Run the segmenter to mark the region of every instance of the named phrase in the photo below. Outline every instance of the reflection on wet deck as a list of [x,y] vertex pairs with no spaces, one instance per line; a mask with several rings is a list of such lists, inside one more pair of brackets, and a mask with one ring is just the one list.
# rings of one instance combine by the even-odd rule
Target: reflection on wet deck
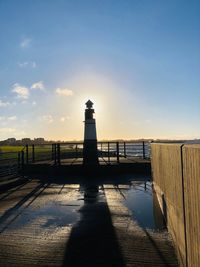
[[128,179],[128,183],[97,183],[92,180],[78,184],[54,183],[37,180],[32,180],[17,189],[13,188],[8,192],[0,194],[1,203],[0,207],[0,266],[14,266],[113,266],[178,266],[171,240],[164,226],[152,187],[150,182],[145,179],[135,180]]

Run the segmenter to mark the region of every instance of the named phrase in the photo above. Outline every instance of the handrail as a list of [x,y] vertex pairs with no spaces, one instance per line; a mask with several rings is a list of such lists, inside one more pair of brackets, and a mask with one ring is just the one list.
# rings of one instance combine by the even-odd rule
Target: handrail
[[[22,149],[18,151],[8,152],[0,152],[0,159],[4,155],[8,157],[13,154],[13,163],[17,166],[18,170],[23,170],[24,165],[31,164],[35,162],[50,162],[57,166],[61,165],[63,160],[71,160],[79,159],[83,158],[83,154],[84,142],[68,142],[58,143],[54,143],[38,144],[25,145]],[[97,143],[98,155],[99,159],[105,160],[108,164],[112,164],[112,162],[119,163],[122,158],[129,158],[134,160],[134,157],[144,158],[143,159],[150,158],[150,141],[98,141]],[[0,161],[0,164],[4,161]]]

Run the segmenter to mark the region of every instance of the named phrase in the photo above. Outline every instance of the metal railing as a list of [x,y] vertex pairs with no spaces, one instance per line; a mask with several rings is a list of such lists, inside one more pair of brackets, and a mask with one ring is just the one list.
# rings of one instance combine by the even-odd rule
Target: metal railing
[[[70,160],[79,159],[83,159],[83,142],[78,143],[74,142],[66,143],[43,144],[39,145],[26,145],[22,151],[20,157],[20,166],[23,166],[25,164],[38,163],[36,162],[45,163],[51,163],[55,165],[61,165],[64,160],[70,162]],[[150,142],[140,141],[142,142],[113,142],[115,141],[107,142],[97,142],[98,156],[101,161],[101,159],[109,163],[115,162],[120,163],[120,158],[134,158],[134,157],[146,159],[150,158]]]
[[[24,165],[38,163],[58,165],[57,166],[64,164],[67,161],[79,160],[83,159],[83,142],[67,142],[65,143],[42,144],[38,145],[27,145],[23,147],[21,151],[17,152],[0,152],[0,177],[6,175],[16,173],[20,170],[23,169]],[[104,161],[108,164],[116,163],[120,163],[123,158],[132,159],[137,158],[150,159],[150,142],[144,141],[139,142],[135,142],[107,141],[97,142],[98,156],[100,161]]]
[[109,162],[115,161],[120,162],[120,158],[132,158],[136,157],[138,158],[149,159],[150,157],[150,142],[140,141],[142,142],[129,142],[125,141],[127,142],[98,142],[98,145],[99,157],[101,157]]
[[0,152],[0,177],[1,177],[13,174],[17,174],[19,170],[20,166],[21,158],[20,160],[21,152]]

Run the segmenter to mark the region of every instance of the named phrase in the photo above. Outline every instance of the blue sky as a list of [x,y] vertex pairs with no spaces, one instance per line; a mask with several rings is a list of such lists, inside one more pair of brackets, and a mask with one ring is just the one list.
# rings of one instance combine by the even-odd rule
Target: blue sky
[[200,15],[200,1],[171,0],[167,1],[153,0],[130,0],[124,1],[100,0],[59,0],[55,1],[51,0],[0,0],[0,140],[10,137],[43,137],[56,140],[70,140],[83,138],[83,122],[84,103],[89,97],[95,103],[98,135],[98,139],[109,139],[122,138],[126,139],[143,138],[200,138]]

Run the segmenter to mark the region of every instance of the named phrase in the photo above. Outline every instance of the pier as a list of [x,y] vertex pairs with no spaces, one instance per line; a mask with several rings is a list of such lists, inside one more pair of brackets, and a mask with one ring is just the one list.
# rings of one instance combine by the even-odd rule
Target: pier
[[138,142],[133,143],[125,142],[122,143],[118,142],[98,142],[98,151],[97,149],[98,157],[98,164],[88,166],[84,164],[83,149],[83,143],[75,144],[71,143],[63,144],[53,144],[51,148],[44,146],[36,147],[38,146],[26,146],[24,151],[22,154],[19,167],[24,174],[37,173],[42,173],[69,174],[67,173],[78,174],[86,173],[84,174],[94,173],[105,174],[114,173],[131,172],[150,173],[149,144],[148,142]]
[[[18,267],[37,266],[117,266],[131,266],[135,267],[142,266],[164,266],[178,266],[172,241],[166,230],[156,231],[141,224],[140,218],[135,220],[130,205],[129,193],[131,189],[138,195],[150,197],[151,193],[151,184],[149,176],[133,175],[123,176],[116,176],[93,180],[92,184],[82,177],[60,177],[56,182],[46,177],[33,176],[34,178],[28,177],[19,184],[0,194],[1,207],[0,212],[0,266],[14,266]],[[159,226],[160,216],[158,206],[156,202],[152,211]],[[140,215],[142,202],[133,210]],[[142,222],[149,224],[148,220]],[[149,205],[148,210],[152,208]]]

